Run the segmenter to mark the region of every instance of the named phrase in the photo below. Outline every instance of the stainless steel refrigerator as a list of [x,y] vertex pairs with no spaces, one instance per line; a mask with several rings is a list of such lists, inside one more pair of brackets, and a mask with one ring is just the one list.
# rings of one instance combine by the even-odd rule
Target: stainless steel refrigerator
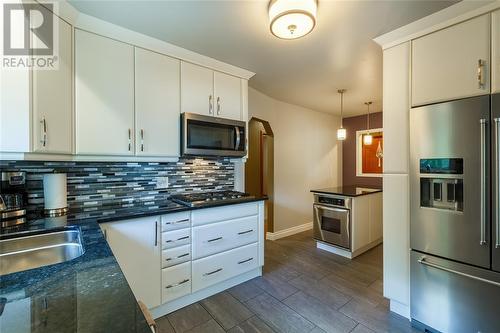
[[446,332],[500,332],[500,210],[499,200],[500,180],[499,176],[500,134],[500,94],[470,98],[415,108],[410,110],[410,231],[411,250],[410,281],[410,311],[413,325],[429,331]]

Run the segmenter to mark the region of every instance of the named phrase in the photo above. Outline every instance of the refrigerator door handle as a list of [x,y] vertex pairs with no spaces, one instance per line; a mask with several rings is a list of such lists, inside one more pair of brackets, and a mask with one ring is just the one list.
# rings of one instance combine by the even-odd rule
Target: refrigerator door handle
[[495,281],[493,281],[476,276],[456,270],[452,269],[427,261],[425,256],[424,256],[417,260],[420,264],[434,268],[451,273],[465,277],[475,280],[487,283],[500,287],[500,283]]
[[497,202],[495,204],[495,214],[496,234],[495,247],[500,249],[500,207],[499,203],[500,193],[500,179],[499,175],[500,161],[500,118],[494,118],[495,126],[495,197]]
[[481,170],[480,183],[480,220],[480,228],[481,226],[480,235],[480,245],[486,245],[486,192],[485,194],[486,188],[486,131],[487,119],[480,119],[480,123],[481,129],[480,133],[481,137],[480,140],[481,144],[480,149],[480,161],[481,165],[480,170]]

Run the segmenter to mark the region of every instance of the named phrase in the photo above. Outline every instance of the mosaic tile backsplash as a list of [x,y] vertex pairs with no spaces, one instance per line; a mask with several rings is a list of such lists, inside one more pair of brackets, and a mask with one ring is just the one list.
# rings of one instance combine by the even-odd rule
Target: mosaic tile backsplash
[[[35,212],[43,209],[43,173],[67,173],[68,205],[70,209],[70,215],[77,218],[87,218],[125,212],[141,206],[147,209],[156,209],[167,205],[167,200],[170,195],[185,192],[195,192],[215,190],[232,190],[234,186],[234,164],[228,159],[181,158],[178,162],[151,163],[147,162],[130,163],[126,162],[52,162],[30,161],[0,161],[0,170],[18,170],[27,172],[28,201],[28,211]],[[159,177],[168,177],[168,188],[161,188],[158,183]]]

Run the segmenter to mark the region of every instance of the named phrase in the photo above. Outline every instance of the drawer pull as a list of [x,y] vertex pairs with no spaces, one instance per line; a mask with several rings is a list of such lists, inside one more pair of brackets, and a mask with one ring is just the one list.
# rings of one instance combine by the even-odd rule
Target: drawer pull
[[255,230],[251,229],[250,230],[239,232],[238,231],[238,235],[241,235],[253,232]]
[[166,243],[172,243],[177,241],[186,240],[184,239],[189,239],[189,236],[185,236],[180,238],[179,238],[176,240],[166,240]]
[[190,281],[190,279],[186,279],[180,282],[175,284],[167,285],[165,288],[167,289],[179,286]]
[[238,264],[242,264],[253,260],[253,257],[250,258],[245,260],[243,260],[238,262]]
[[173,225],[182,223],[186,223],[189,222],[189,219],[183,219],[183,220],[168,222],[164,224],[169,225]]
[[[177,259],[187,256],[189,256],[190,253],[187,253],[180,255],[175,258],[175,259]],[[174,259],[174,258],[170,257],[168,258],[166,258],[165,261],[170,261]]]
[[222,235],[221,237],[218,237],[213,239],[207,240],[208,243],[216,241],[221,240],[223,239]]
[[211,272],[205,273],[204,272],[203,276],[209,276],[219,272],[223,270],[223,268],[218,268],[220,269],[217,269]]

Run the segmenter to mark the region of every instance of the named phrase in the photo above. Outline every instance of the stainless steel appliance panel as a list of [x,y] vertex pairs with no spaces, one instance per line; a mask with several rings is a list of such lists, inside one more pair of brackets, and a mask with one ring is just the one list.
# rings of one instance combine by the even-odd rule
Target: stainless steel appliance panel
[[[350,211],[351,210],[345,207],[322,204],[315,202],[313,206],[314,221],[313,228],[314,238],[331,244],[337,246],[347,249],[351,249],[351,238]],[[349,206],[348,200],[351,200],[347,198],[347,206]]]
[[[490,146],[489,142],[490,122],[490,96],[484,96],[410,109],[410,137],[411,239],[412,249],[488,268],[490,267],[490,180],[489,174]],[[463,206],[458,210],[422,206],[421,197],[421,180],[427,177],[435,177],[435,179],[446,179],[461,180]],[[453,174],[439,173],[435,175],[421,173],[421,159],[459,159],[463,161],[463,174]]]
[[459,263],[412,251],[411,256],[411,286],[410,290],[411,310],[411,318],[441,332],[465,333],[476,332],[500,332],[500,318],[499,314],[500,304],[500,274],[489,270],[482,269]]
[[493,220],[492,229],[492,269],[500,272],[500,94],[492,95],[492,115],[491,124],[493,125],[492,132],[492,222]]

